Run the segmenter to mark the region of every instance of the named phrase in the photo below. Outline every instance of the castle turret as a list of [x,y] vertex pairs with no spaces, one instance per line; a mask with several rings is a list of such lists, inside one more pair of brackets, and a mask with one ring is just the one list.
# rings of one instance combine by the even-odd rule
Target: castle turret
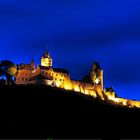
[[97,62],[95,62],[92,67],[92,69],[90,73],[90,78],[91,82],[95,84],[96,85],[102,86],[101,87],[102,91],[103,89],[103,71],[100,66]]
[[47,50],[43,56],[42,55],[41,62],[41,66],[50,67],[52,67],[52,59],[48,51]]
[[30,64],[31,68],[34,69],[35,69],[35,63],[33,59],[32,60]]

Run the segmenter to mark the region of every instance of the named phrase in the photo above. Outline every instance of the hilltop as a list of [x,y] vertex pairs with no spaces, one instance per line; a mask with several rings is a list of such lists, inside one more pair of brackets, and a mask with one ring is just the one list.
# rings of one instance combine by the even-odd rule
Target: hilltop
[[136,128],[136,124],[139,125],[139,117],[140,109],[133,109],[111,105],[98,99],[93,98],[77,92],[72,91],[68,91],[48,86],[37,86],[25,85],[27,86],[19,85],[15,85],[11,86],[0,86],[0,104],[1,116],[0,123],[1,131],[0,138],[46,138],[50,137],[55,138],[94,138],[111,137],[111,133],[116,137],[134,137],[139,135],[138,129]]

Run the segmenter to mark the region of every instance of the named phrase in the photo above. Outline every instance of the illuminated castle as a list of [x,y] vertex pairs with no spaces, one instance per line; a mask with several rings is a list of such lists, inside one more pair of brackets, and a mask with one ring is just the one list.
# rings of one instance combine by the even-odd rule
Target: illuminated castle
[[20,64],[19,69],[18,67],[18,72],[16,75],[16,84],[38,84],[49,85],[58,87],[70,90],[78,91],[87,94],[91,94],[95,96],[97,96],[96,93],[99,93],[101,97],[103,89],[103,70],[102,70],[97,62],[94,63],[92,69],[90,73],[90,81],[88,82],[84,82],[73,80],[71,80],[69,72],[67,70],[58,68],[53,68],[53,61],[48,51],[46,51],[41,58],[41,65],[38,65],[36,68],[34,61],[32,60],[30,64]]
[[116,95],[113,89],[109,88],[104,88],[103,83],[103,71],[100,66],[97,62],[94,63],[89,74],[86,79],[87,80],[80,81],[76,80],[72,80],[68,71],[64,69],[56,68],[53,67],[53,61],[48,51],[46,51],[41,58],[41,64],[37,66],[35,66],[35,64],[33,60],[32,60],[30,64],[20,64],[18,68],[18,72],[16,74],[16,84],[23,84],[25,85],[30,84],[45,85],[49,85],[55,87],[62,88],[66,90],[70,90],[80,92],[84,94],[89,95],[95,98],[100,98],[101,100],[105,100],[113,104],[122,105],[120,106],[136,107],[140,107],[140,102],[132,100],[116,97]]

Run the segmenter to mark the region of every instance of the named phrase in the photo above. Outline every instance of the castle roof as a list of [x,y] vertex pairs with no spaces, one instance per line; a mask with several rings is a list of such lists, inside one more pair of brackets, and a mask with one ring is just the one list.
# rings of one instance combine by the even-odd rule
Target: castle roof
[[40,69],[44,70],[48,70],[52,68],[50,67],[48,67],[39,65]]
[[34,66],[33,68],[31,64],[27,64],[21,63],[19,67],[19,69],[32,70],[34,69]]
[[69,74],[68,70],[64,69],[57,68],[53,68],[54,71],[56,72]]
[[95,65],[97,69],[101,69],[101,68],[98,62],[96,61],[95,60],[94,65]]
[[[54,72],[65,73],[65,74],[69,74],[68,70],[59,68],[52,68]],[[39,69],[46,70],[50,70],[51,68],[52,67],[41,66],[42,65],[38,66],[41,68]]]
[[40,74],[35,76],[31,78],[30,77],[30,81],[38,79],[50,80],[54,80],[53,79],[52,77],[48,77],[47,75],[47,77],[42,75],[43,74]]
[[[56,68],[52,68],[55,73],[56,72],[62,73],[69,74],[68,70],[64,69]],[[42,66],[40,64],[39,68],[40,66],[40,69],[45,70],[50,70],[51,68],[52,67],[48,67]]]
[[50,58],[50,55],[47,49],[45,53],[43,56],[45,58]]

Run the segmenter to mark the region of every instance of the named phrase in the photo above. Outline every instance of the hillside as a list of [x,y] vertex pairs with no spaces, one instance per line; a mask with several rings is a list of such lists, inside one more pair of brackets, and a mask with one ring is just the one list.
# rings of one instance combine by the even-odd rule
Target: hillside
[[1,114],[0,125],[1,129],[0,138],[49,138],[47,137],[56,138],[93,138],[112,137],[111,134],[115,137],[131,137],[133,138],[139,136],[139,129],[136,128],[136,124],[138,127],[140,123],[140,109],[129,109],[110,105],[99,100],[96,100],[91,97],[83,95],[80,93],[69,91],[63,91],[65,90],[44,86],[13,86],[0,86],[0,106]]

